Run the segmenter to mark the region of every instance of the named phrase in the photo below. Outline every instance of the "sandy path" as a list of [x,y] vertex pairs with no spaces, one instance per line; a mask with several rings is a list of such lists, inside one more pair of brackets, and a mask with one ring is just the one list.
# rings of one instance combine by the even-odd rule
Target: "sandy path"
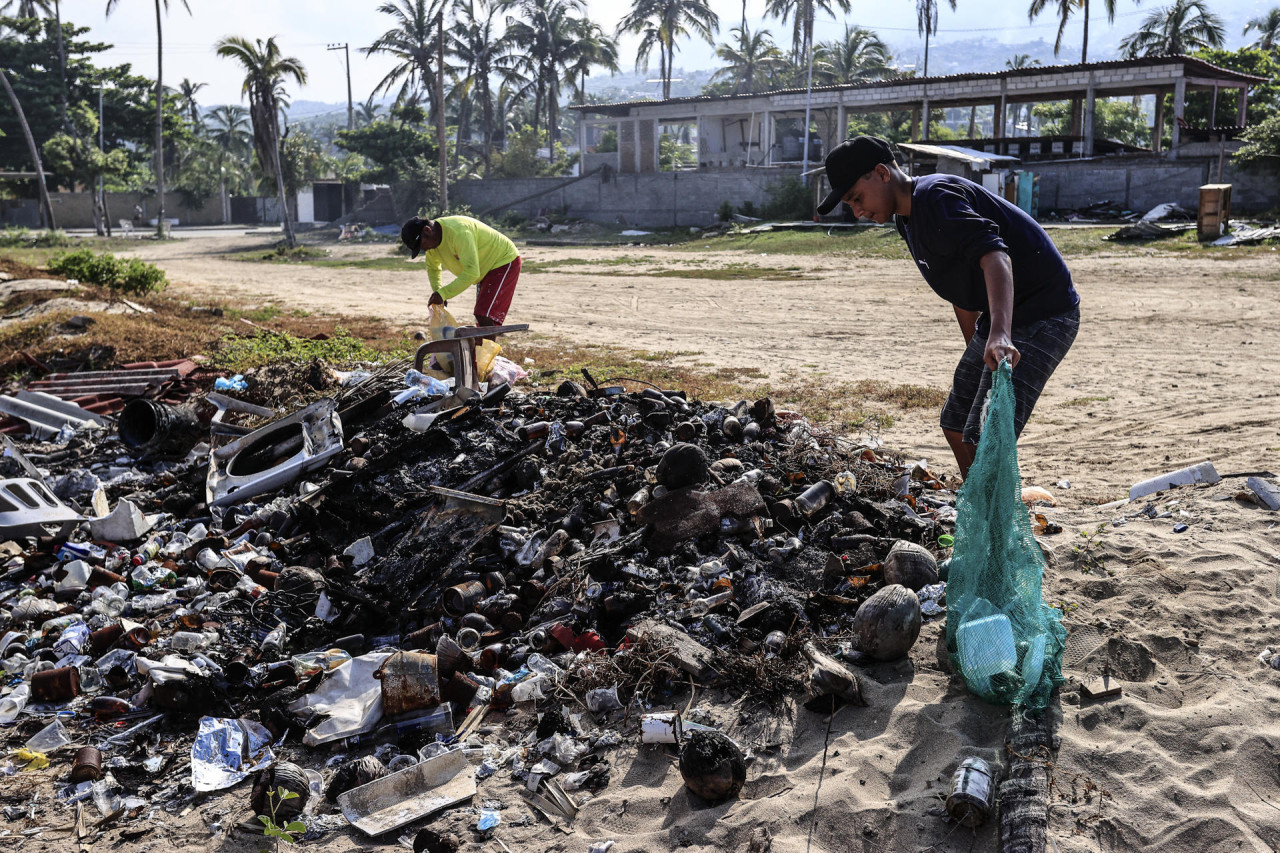
[[[1081,498],[1110,498],[1135,480],[1202,459],[1214,459],[1221,471],[1264,469],[1280,445],[1275,412],[1280,393],[1270,378],[1280,374],[1280,329],[1275,287],[1280,280],[1280,260],[1267,255],[1234,262],[1129,254],[1075,259],[1071,265],[1082,297],[1084,322],[1076,345],[1048,388],[1021,440],[1024,475],[1047,485],[1068,478]],[[596,261],[523,275],[511,319],[530,323],[537,332],[582,342],[673,352],[679,362],[765,369],[775,383],[864,378],[947,388],[962,342],[953,317],[905,261],[681,251],[657,248],[528,248],[527,261],[573,260]],[[322,313],[372,315],[414,326],[425,317],[427,291],[423,274],[251,263],[226,258],[255,244],[245,239],[203,238],[140,247],[139,254],[167,269],[180,295],[256,305],[266,301]],[[659,267],[745,263],[768,268],[800,267],[800,279],[725,281],[633,275],[645,267],[602,264],[626,255]],[[902,412],[883,439],[892,447],[940,461],[943,471],[953,466],[930,409]],[[387,246],[342,247],[343,255],[384,256]]]

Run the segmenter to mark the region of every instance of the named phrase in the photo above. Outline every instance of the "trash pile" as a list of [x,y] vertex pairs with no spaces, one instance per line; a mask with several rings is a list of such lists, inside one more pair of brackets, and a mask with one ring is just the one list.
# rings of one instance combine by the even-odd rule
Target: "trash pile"
[[806,689],[811,710],[864,703],[854,663],[905,657],[927,617],[945,613],[945,569],[934,558],[955,520],[954,496],[923,464],[901,465],[872,446],[833,436],[765,399],[722,406],[688,399],[681,391],[566,381],[552,392],[495,384],[478,392],[435,381],[397,363],[353,377],[358,382],[288,413],[255,404],[249,381],[171,405],[146,396],[129,400],[110,430],[76,432],[60,444],[7,442],[0,464],[0,650],[6,678],[0,713],[11,775],[45,768],[54,795],[5,794],[6,815],[26,828],[63,826],[89,801],[125,839],[246,779],[252,813],[293,839],[354,826],[370,836],[394,832],[433,813],[472,802],[478,783],[492,777],[523,783],[524,817],[486,796],[473,824],[482,838],[502,821],[571,822],[583,797],[610,784],[610,751],[627,739],[680,746],[680,767],[691,790],[710,801],[735,795],[750,751],[694,718],[652,710],[697,684],[777,700]]

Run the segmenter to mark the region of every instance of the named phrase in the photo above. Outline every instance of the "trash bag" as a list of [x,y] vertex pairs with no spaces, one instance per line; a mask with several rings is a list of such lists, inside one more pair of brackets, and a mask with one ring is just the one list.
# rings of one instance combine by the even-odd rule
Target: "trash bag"
[[[428,329],[431,341],[436,341],[451,338],[458,325],[457,320],[447,308],[440,304],[434,304],[429,307]],[[485,381],[491,371],[495,359],[503,349],[494,341],[484,340],[476,348],[477,379]],[[440,371],[449,376],[454,375],[453,357],[443,353],[435,353],[433,358]]]
[[1041,592],[1045,560],[1033,535],[1027,510],[1022,502],[1014,423],[1015,402],[1011,368],[1006,360],[996,370],[987,404],[986,421],[973,465],[959,494],[956,539],[948,580],[947,648],[955,671],[962,675],[970,691],[993,704],[1010,704],[1037,711],[1044,708],[1054,687],[1062,683],[1061,661],[1067,633],[1059,611],[1044,604]]
[[[452,337],[452,333],[458,324],[451,312],[442,304],[431,304],[429,308],[428,328],[430,339],[434,342]],[[441,353],[435,353],[432,357],[441,370],[448,375],[453,375],[452,356]]]

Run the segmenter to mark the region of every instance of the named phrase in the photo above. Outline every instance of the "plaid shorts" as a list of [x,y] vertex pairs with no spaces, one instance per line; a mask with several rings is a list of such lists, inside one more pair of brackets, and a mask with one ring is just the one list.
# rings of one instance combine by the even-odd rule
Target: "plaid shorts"
[[[1012,374],[1015,393],[1015,435],[1020,434],[1048,380],[1067,353],[1075,339],[1079,328],[1080,314],[1078,305],[1063,314],[1011,329],[1012,343],[1021,356]],[[966,443],[977,444],[981,434],[983,409],[991,384],[991,370],[985,366],[984,353],[987,341],[987,328],[980,328],[971,339],[955,370],[951,392],[941,414],[940,423],[943,429],[961,433]]]

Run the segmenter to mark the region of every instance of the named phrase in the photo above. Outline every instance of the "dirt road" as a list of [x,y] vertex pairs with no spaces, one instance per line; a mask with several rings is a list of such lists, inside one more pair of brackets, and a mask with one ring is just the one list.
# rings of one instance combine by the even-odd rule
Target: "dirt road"
[[[1120,497],[1132,482],[1206,458],[1222,472],[1280,468],[1280,393],[1274,378],[1280,375],[1280,259],[1273,250],[1236,261],[1125,252],[1070,260],[1082,301],[1083,325],[1076,345],[1048,387],[1021,440],[1024,478],[1052,489],[1064,478],[1073,484],[1065,498],[1096,500]],[[554,269],[523,274],[511,317],[544,334],[575,341],[673,353],[672,359],[690,364],[762,368],[778,385],[836,379],[871,379],[947,388],[963,343],[950,308],[930,292],[909,261],[861,260],[654,248],[529,248],[525,261],[561,263]],[[392,272],[244,262],[227,256],[260,244],[246,238],[200,238],[140,246],[137,254],[165,268],[180,296],[255,305],[267,302],[322,313],[375,316],[412,326],[424,323],[428,290],[423,271]],[[890,446],[955,471],[931,410],[903,412],[882,439]],[[761,278],[731,281],[671,276],[663,272],[746,263],[761,269]],[[342,248],[344,254],[385,258],[387,245]],[[455,305],[464,314],[472,302],[466,294]]]

